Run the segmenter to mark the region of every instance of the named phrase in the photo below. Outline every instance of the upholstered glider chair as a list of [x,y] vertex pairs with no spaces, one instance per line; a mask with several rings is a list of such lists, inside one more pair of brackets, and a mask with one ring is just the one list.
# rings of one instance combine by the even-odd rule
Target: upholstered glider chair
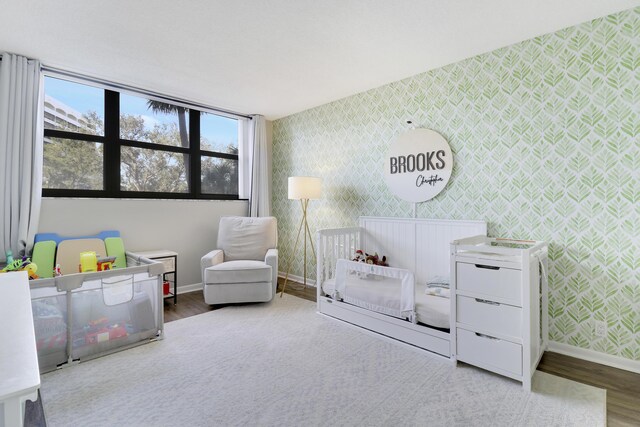
[[202,257],[201,264],[204,294],[206,304],[242,303],[247,302],[263,302],[270,301],[276,293],[278,266],[277,233],[277,222],[275,217],[221,217],[220,222],[217,243],[217,248]]

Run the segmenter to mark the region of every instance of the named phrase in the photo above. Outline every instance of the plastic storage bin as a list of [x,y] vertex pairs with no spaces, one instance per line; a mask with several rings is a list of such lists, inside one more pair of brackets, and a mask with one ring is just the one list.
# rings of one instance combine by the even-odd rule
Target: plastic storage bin
[[162,283],[163,264],[127,252],[127,268],[94,273],[73,274],[47,279],[30,281],[34,325],[40,370],[43,374],[71,362],[86,360],[161,338],[163,330],[163,306]]

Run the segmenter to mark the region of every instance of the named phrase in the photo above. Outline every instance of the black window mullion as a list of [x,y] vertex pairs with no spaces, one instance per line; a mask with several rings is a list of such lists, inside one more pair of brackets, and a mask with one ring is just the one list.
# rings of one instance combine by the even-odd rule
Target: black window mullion
[[190,154],[190,149],[176,146],[158,144],[150,142],[135,141],[122,139],[119,139],[118,143],[122,146],[126,146],[131,147],[147,149],[158,151],[163,151],[177,153],[185,153]]
[[189,153],[190,151],[189,162],[189,176],[185,177],[189,180],[189,188],[191,196],[195,198],[201,194],[201,167],[200,144],[200,111],[192,109],[190,111],[190,127],[189,131],[190,141]]
[[79,133],[67,131],[52,129],[44,129],[44,136],[55,138],[60,138],[65,139],[86,141],[95,142],[104,142],[105,138],[103,136]]
[[212,157],[229,159],[234,160],[238,160],[239,156],[235,154],[224,153],[218,152],[209,151],[201,150],[200,154],[204,156]]
[[170,145],[156,144],[152,142],[132,141],[128,139],[121,139],[117,141],[121,146],[126,147],[145,148],[149,150],[160,151],[167,151],[171,153],[184,153],[189,154],[190,152],[189,148],[178,147],[174,145]]
[[119,138],[120,136],[120,116],[119,93],[105,89],[105,116],[104,131],[105,135],[104,154],[104,189],[107,194],[117,195],[120,191],[120,168],[121,158]]

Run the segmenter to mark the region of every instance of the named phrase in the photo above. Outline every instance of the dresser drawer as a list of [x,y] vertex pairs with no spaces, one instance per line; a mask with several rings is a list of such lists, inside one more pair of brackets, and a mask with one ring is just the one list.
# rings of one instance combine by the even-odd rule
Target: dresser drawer
[[508,341],[497,339],[463,329],[457,327],[457,358],[462,361],[502,374],[507,374],[518,377],[522,376],[522,346]]
[[472,328],[513,337],[522,337],[522,308],[494,302],[477,298],[462,296],[458,295],[456,299],[457,309],[456,311],[457,321],[465,324]]
[[457,289],[471,292],[489,297],[497,297],[501,299],[507,300],[514,305],[521,306],[521,296],[522,292],[521,277],[521,270],[486,265],[456,262],[456,273],[457,277],[456,284]]

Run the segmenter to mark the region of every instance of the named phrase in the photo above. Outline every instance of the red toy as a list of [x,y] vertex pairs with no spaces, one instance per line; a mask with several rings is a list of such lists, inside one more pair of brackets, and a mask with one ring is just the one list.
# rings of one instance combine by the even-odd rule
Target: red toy
[[119,338],[127,336],[128,333],[124,325],[116,323],[112,325],[108,325],[108,320],[105,316],[96,320],[90,322],[85,334],[85,344],[94,344]]

